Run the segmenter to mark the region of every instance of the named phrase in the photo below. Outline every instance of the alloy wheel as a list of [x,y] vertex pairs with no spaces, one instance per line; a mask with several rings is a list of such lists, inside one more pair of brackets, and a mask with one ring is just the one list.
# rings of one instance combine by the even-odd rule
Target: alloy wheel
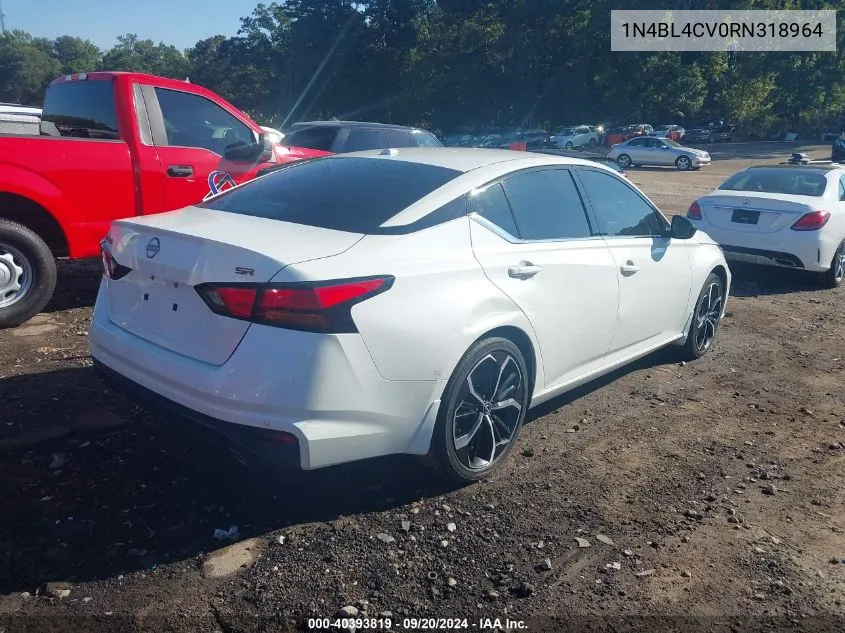
[[617,162],[623,169],[630,167],[632,163],[630,157],[626,154],[622,154],[617,158]]
[[833,265],[834,267],[834,279],[836,283],[840,283],[845,277],[845,241],[839,247],[834,257]]
[[462,465],[472,471],[483,471],[491,468],[502,455],[514,437],[520,424],[525,396],[525,383],[519,363],[506,350],[495,350],[486,355],[470,370],[459,391],[452,424],[452,441],[456,456]]
[[24,298],[31,289],[33,278],[32,265],[22,252],[11,246],[4,244],[0,244],[0,308],[5,308],[14,305]]
[[686,156],[682,156],[677,159],[676,164],[679,170],[685,171],[690,169],[692,164],[690,159]]
[[709,349],[715,339],[716,331],[723,307],[723,301],[721,284],[717,281],[712,281],[700,302],[695,316],[696,322],[694,336],[697,350],[702,353]]

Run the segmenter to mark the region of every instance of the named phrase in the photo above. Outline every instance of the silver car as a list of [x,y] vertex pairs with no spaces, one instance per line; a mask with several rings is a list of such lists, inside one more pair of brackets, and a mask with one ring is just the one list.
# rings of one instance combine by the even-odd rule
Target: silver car
[[640,136],[612,146],[607,158],[614,159],[624,170],[633,165],[673,165],[682,171],[697,169],[710,164],[711,160],[709,153],[703,150],[682,146],[667,138],[660,138]]

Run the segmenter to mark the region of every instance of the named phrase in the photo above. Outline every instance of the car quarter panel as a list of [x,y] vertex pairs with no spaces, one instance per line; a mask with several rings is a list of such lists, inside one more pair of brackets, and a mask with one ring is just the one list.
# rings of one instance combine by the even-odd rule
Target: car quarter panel
[[[390,381],[434,381],[447,379],[461,357],[474,341],[487,332],[502,326],[514,326],[526,333],[537,350],[533,332],[519,308],[487,279],[472,253],[469,234],[469,217],[461,218],[404,236],[369,235],[351,250],[330,259],[312,261],[296,266],[297,272],[309,279],[336,278],[338,269],[345,271],[343,276],[348,278],[372,275],[394,275],[395,281],[390,289],[353,307],[352,316],[381,376]],[[419,339],[409,337],[408,332],[420,332]],[[383,262],[391,262],[387,269]]]

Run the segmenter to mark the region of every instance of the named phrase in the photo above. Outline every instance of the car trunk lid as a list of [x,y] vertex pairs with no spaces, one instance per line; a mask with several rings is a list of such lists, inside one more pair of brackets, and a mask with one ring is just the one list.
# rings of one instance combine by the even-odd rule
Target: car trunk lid
[[745,192],[726,192],[703,198],[699,201],[703,218],[716,227],[741,232],[772,233],[791,227],[801,216],[819,207],[813,199],[803,196],[781,194],[763,195],[759,194],[749,195]]
[[120,278],[109,281],[108,304],[111,321],[128,332],[169,350],[210,364],[221,365],[231,356],[250,326],[249,322],[215,314],[195,290],[195,286],[204,283],[266,283],[285,267],[301,262],[333,256],[347,250],[362,238],[362,234],[349,233],[194,207],[190,207],[181,211],[114,222],[107,239],[107,246],[117,263],[132,270]]

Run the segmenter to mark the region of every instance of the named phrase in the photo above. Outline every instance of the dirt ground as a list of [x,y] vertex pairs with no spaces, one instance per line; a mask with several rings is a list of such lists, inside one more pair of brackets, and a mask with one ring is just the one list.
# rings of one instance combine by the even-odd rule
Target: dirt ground
[[[62,263],[59,293],[45,313],[21,327],[0,334],[0,631],[308,631],[308,618],[330,618],[343,607],[363,618],[392,618],[392,630],[494,630],[495,618],[522,622],[527,631],[845,631],[845,510],[843,492],[845,457],[845,291],[822,291],[810,278],[788,271],[735,268],[733,292],[716,346],[704,360],[682,365],[663,352],[534,411],[505,470],[489,483],[448,489],[413,459],[391,458],[309,473],[272,473],[249,470],[204,437],[109,392],[93,377],[85,334],[100,277],[100,262]],[[682,173],[669,168],[631,169],[628,176],[669,213],[684,212],[692,201],[747,164],[782,161],[793,148],[823,158],[828,148],[733,144],[710,147],[715,163],[700,172]],[[215,539],[215,532],[235,526],[235,539]],[[411,619],[458,618],[453,623]]]

